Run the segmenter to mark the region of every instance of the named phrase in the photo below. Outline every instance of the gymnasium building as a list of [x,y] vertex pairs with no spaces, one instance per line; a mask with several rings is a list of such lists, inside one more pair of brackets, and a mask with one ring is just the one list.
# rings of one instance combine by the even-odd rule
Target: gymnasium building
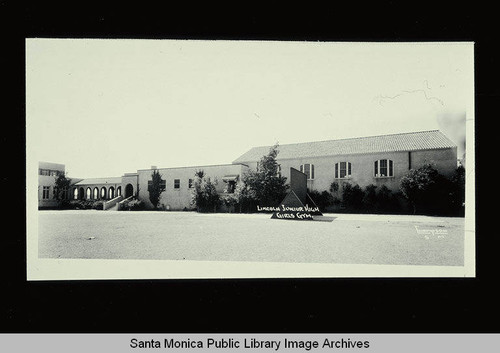
[[[362,187],[372,184],[379,186],[384,185],[396,192],[399,188],[399,180],[410,170],[431,162],[440,174],[450,177],[457,168],[457,146],[439,130],[426,131],[376,136],[280,145],[277,159],[282,175],[289,180],[290,168],[295,168],[306,174],[308,189],[320,191],[329,190],[333,181],[354,183]],[[191,193],[195,172],[201,170],[213,181],[217,180],[217,190],[220,194],[232,192],[244,173],[251,169],[255,170],[261,157],[267,154],[272,146],[253,147],[229,164],[172,168],[154,168],[138,170],[134,173],[127,173],[120,177],[80,179],[72,178],[72,184],[67,194],[68,199],[93,200],[104,200],[104,209],[116,210],[125,199],[135,197],[144,202],[147,208],[152,208],[149,198],[148,188],[153,170],[158,170],[165,184],[165,190],[161,195],[160,205],[169,210],[182,210],[191,209]],[[39,162],[39,208],[56,206],[52,193],[55,176],[64,171],[64,165],[60,164]]]

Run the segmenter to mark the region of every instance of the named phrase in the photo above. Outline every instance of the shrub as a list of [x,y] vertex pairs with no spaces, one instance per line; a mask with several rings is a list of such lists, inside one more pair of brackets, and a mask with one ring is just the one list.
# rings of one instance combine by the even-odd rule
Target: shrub
[[342,203],[344,207],[348,210],[353,211],[358,211],[362,210],[363,204],[364,193],[360,186],[356,184],[353,186],[349,183],[344,183],[342,187],[343,187],[342,198]]
[[136,199],[129,199],[131,200],[126,200],[121,204],[120,209],[120,210],[129,211],[135,211],[144,210],[145,208],[145,204],[143,201]]
[[99,210],[103,210],[103,207],[104,201],[100,200],[97,200],[93,202],[91,208],[94,209]]
[[309,195],[316,205],[317,206],[319,207],[320,211],[325,212],[325,211],[327,207],[332,205],[334,200],[333,196],[328,192],[326,190],[320,193],[319,191],[313,190],[309,192]]

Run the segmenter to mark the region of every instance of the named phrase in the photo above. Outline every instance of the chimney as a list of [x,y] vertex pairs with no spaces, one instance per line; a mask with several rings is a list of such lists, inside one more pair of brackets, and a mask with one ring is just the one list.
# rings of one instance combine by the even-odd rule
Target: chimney
[[157,169],[157,166],[153,166],[155,165],[151,166],[152,171],[153,170]]

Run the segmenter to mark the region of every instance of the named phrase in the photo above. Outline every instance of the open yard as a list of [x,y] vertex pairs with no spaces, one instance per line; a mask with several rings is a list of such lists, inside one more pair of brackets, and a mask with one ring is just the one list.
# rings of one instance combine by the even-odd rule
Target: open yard
[[324,216],[335,217],[332,222],[281,220],[270,219],[270,214],[199,214],[191,212],[127,212],[86,210],[72,211],[39,211],[39,258],[138,259],[239,261],[358,264],[429,265],[464,266],[464,219],[417,216],[330,214]]

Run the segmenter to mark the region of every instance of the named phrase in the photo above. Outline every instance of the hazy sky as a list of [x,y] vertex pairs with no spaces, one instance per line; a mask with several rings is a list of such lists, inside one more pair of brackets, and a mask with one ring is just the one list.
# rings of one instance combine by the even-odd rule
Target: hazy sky
[[463,152],[462,142],[465,132],[465,119],[473,98],[473,52],[471,43],[428,43],[372,44],[362,43],[134,40],[28,39],[26,45],[26,78],[27,152],[36,160],[65,164],[69,177],[100,177],[117,176],[152,166],[168,167],[230,163],[253,146],[280,144],[440,129],[459,145],[459,158]]

